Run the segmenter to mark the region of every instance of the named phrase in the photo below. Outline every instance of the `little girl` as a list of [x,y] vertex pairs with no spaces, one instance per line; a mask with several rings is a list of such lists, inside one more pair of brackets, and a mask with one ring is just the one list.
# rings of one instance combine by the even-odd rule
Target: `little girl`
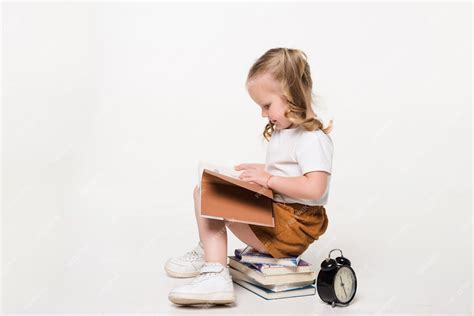
[[246,82],[246,86],[250,96],[261,109],[262,116],[268,119],[262,135],[268,142],[266,164],[242,164],[235,166],[235,170],[241,170],[240,178],[245,181],[257,183],[272,190],[274,194],[273,206],[275,227],[267,227],[200,217],[200,197],[199,186],[194,191],[195,214],[199,230],[200,242],[194,249],[179,257],[170,258],[165,265],[166,272],[172,277],[195,277],[190,283],[173,289],[169,294],[170,301],[180,305],[197,304],[227,304],[235,301],[233,284],[227,265],[227,228],[245,244],[261,252],[277,257],[299,256],[327,230],[328,220],[324,206],[327,202],[331,173],[333,153],[333,142],[327,134],[332,130],[332,124],[325,128],[312,110],[312,80],[306,54],[299,49],[275,48],[269,50],[258,59],[250,69]]

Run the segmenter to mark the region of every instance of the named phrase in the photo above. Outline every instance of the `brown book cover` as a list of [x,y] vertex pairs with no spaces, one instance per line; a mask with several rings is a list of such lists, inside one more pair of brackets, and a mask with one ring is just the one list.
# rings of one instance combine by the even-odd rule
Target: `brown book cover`
[[274,227],[273,206],[273,191],[255,183],[248,182],[207,169],[203,169],[201,181],[201,216],[211,218],[258,225],[265,226]]

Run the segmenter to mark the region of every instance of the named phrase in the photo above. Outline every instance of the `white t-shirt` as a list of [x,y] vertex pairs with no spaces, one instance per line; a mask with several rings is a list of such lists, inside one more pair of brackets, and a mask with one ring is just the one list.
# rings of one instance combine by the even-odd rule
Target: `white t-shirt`
[[331,138],[321,130],[313,131],[308,131],[301,127],[297,127],[292,129],[274,130],[268,144],[266,156],[265,170],[271,174],[277,176],[288,177],[301,176],[310,171],[325,171],[329,173],[326,191],[322,197],[318,200],[302,199],[297,199],[275,192],[274,193],[274,200],[279,202],[292,203],[299,203],[309,205],[325,205],[327,202],[330,184],[332,169],[333,147],[333,143]]

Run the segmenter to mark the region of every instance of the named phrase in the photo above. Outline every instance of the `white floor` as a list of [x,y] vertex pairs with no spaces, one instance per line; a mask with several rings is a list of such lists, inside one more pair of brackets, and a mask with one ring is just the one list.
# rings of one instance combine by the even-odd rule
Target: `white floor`
[[[355,215],[349,219],[332,214],[328,232],[304,254],[303,258],[319,266],[331,248],[341,248],[352,263],[358,278],[358,291],[350,307],[332,309],[316,296],[267,301],[235,284],[237,300],[234,306],[206,308],[198,307],[177,307],[167,300],[168,292],[175,286],[189,282],[189,279],[176,279],[168,277],[163,270],[163,264],[169,256],[182,253],[195,245],[198,236],[191,210],[169,208],[157,216],[154,209],[145,210],[133,215],[106,218],[87,212],[75,217],[63,215],[51,218],[34,233],[20,232],[12,219],[4,226],[3,279],[3,311],[5,315],[21,313],[46,314],[97,314],[101,313],[140,314],[150,313],[170,315],[204,313],[225,314],[314,314],[318,313],[345,314],[387,314],[398,313],[421,314],[471,314],[472,286],[470,248],[471,223],[458,223],[449,238],[418,233],[416,226],[408,225],[385,229],[376,224],[387,220],[370,211],[368,206],[366,211],[354,210]],[[229,232],[229,255],[235,248],[243,245]],[[372,215],[373,224],[360,229],[362,220]],[[437,230],[440,223],[430,222],[432,229]],[[23,219],[23,225],[36,225]],[[349,210],[340,209],[341,215]],[[344,227],[353,227],[344,232]],[[433,237],[432,244],[426,244]]]

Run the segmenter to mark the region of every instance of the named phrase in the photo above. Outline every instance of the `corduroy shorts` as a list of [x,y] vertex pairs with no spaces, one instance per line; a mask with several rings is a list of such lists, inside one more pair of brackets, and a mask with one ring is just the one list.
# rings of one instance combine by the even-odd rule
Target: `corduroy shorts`
[[328,220],[324,206],[320,205],[313,206],[296,203],[285,203],[273,201],[273,206],[275,227],[270,227],[248,224],[252,230],[265,247],[265,248],[273,257],[278,258],[301,255],[307,248],[325,232],[328,226]]

